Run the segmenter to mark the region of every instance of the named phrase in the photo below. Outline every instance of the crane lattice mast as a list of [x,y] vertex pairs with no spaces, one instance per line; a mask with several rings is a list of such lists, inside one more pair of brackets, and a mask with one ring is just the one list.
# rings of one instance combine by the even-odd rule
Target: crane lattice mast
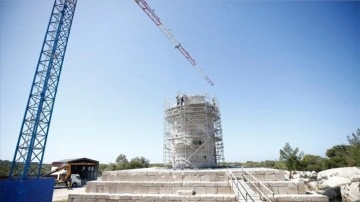
[[152,10],[148,4],[147,4],[145,0],[135,0],[135,1],[141,8],[150,18],[161,30],[166,36],[181,53],[191,64],[204,78],[209,84],[213,86],[214,84],[211,80],[203,71],[197,64],[196,62],[186,50],[182,47],[181,43],[178,42],[170,31],[171,30],[167,29],[160,19],[155,13],[153,9]]
[[15,152],[9,176],[10,179],[18,179],[39,178],[41,175],[41,170],[52,113],[63,63],[71,27],[76,6],[77,0],[55,0],[53,8],[48,25],[47,30],[38,62],[30,92]]

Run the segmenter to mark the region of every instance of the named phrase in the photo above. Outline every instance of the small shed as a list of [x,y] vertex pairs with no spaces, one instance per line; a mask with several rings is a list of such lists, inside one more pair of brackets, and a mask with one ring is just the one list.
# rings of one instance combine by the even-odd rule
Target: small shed
[[58,161],[52,162],[52,167],[60,167],[66,164],[71,165],[71,173],[74,174],[79,174],[82,180],[88,181],[97,180],[97,177],[99,169],[99,161],[87,158],[79,158],[75,159],[66,159]]

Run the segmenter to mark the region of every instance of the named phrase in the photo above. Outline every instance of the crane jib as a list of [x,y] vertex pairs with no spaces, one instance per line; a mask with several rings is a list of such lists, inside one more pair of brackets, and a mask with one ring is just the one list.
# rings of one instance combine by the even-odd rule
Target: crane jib
[[189,61],[194,68],[198,70],[207,82],[212,86],[215,84],[211,81],[211,80],[201,69],[197,67],[197,65],[195,61],[191,56],[181,45],[175,38],[168,28],[167,29],[160,19],[155,13],[153,9],[149,6],[145,0],[135,0],[135,1],[140,7],[150,18],[162,31],[167,37],[175,46],[175,48],[179,50],[184,57]]

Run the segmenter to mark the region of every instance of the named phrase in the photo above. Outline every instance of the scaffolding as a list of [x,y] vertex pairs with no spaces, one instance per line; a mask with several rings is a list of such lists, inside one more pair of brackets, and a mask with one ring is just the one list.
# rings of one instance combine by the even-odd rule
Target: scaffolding
[[172,105],[169,101],[165,101],[164,119],[163,160],[164,164],[175,169],[194,168],[208,168],[217,167],[219,164],[224,162],[224,153],[220,111],[219,106],[216,99],[201,95],[190,96],[185,94],[181,95],[179,94],[176,98],[176,103]]

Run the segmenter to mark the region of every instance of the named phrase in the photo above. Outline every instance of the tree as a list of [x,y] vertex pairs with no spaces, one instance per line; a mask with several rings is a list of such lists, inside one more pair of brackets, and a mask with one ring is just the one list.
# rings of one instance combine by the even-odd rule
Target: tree
[[9,176],[9,174],[11,166],[11,161],[5,160],[0,160],[0,177],[5,177]]
[[283,170],[287,169],[285,163],[282,161],[276,161],[274,167],[275,169],[279,169]]
[[349,151],[348,149],[350,159],[349,162],[350,165],[348,166],[360,166],[360,130],[358,127],[357,131],[350,136],[347,136],[347,137],[349,144]]
[[344,167],[348,166],[349,158],[349,152],[350,146],[348,145],[336,145],[326,151],[326,155],[329,159],[328,166],[328,168],[333,168]]
[[128,159],[127,161],[126,155],[122,154],[118,155],[118,156],[115,162],[118,164],[124,163],[128,163]]
[[118,170],[117,167],[117,165],[113,163],[109,163],[109,164],[105,169],[104,171],[113,171]]
[[102,176],[103,171],[106,171],[108,167],[108,164],[99,164],[99,168],[98,173],[99,176]]
[[150,164],[149,162],[150,162],[149,160],[143,157],[136,157],[132,159],[131,159],[130,163],[127,159],[126,156],[127,155],[121,154],[116,158],[115,163],[111,163],[107,166],[105,170],[107,171],[122,170],[127,169],[144,168],[148,168]]
[[303,170],[308,171],[314,171],[318,172],[324,170],[326,165],[325,162],[327,160],[319,156],[315,155],[304,155],[304,156],[301,161],[301,166]]
[[303,152],[300,152],[299,154],[299,150],[297,147],[294,149],[291,147],[289,143],[286,143],[283,149],[280,150],[280,161],[282,161],[284,162],[286,167],[290,173],[289,172],[289,177],[291,180],[292,176],[292,171],[299,169],[300,163],[301,160],[303,156]]
[[129,164],[129,166],[131,169],[140,168],[148,168],[149,166],[149,162],[151,162],[147,159],[143,157],[136,157],[132,159],[131,160]]
[[126,155],[122,154],[120,154],[116,159],[115,163],[116,163],[117,170],[119,170],[128,169],[129,167],[129,163],[126,157]]

